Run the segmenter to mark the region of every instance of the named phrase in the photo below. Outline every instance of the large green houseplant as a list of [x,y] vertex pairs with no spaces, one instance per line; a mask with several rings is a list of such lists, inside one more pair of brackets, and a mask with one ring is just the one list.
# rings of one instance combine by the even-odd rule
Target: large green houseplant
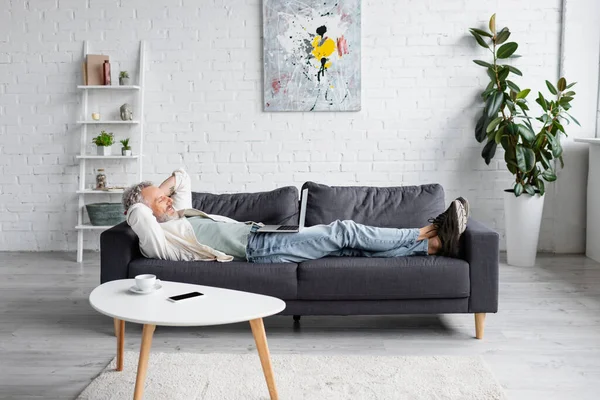
[[566,134],[564,123],[579,122],[568,113],[575,95],[575,91],[569,90],[575,83],[568,83],[563,76],[554,84],[546,79],[546,85],[553,98],[546,98],[540,91],[535,101],[542,109],[541,115],[535,118],[528,116],[529,107],[527,99],[531,89],[522,89],[512,80],[514,76],[522,76],[522,72],[512,65],[504,64],[504,60],[517,58],[516,51],[519,45],[515,42],[507,42],[512,32],[506,27],[496,31],[496,17],[494,13],[489,22],[489,31],[471,27],[470,31],[477,43],[491,53],[491,61],[473,60],[476,64],[485,68],[490,81],[481,96],[485,104],[475,128],[475,138],[481,143],[486,142],[481,154],[487,164],[492,160],[499,144],[504,150],[504,160],[508,169],[515,178],[514,184],[504,192],[507,258],[509,264],[520,266],[532,266],[535,262],[546,184],[556,180],[555,159],[559,159],[561,167],[564,167],[561,135]]
[[475,128],[475,137],[480,143],[487,141],[481,155],[488,165],[494,156],[498,145],[502,146],[505,151],[504,159],[508,169],[515,177],[514,194],[518,197],[524,192],[532,196],[537,192],[543,195],[545,191],[545,181],[552,182],[556,180],[556,174],[553,163],[553,159],[559,159],[562,168],[564,166],[560,136],[566,133],[563,123],[570,119],[579,124],[567,111],[571,108],[570,104],[575,95],[574,91],[569,90],[576,82],[568,84],[564,77],[560,78],[555,86],[546,79],[546,86],[555,99],[546,99],[540,91],[536,100],[543,112],[537,119],[542,125],[536,132],[531,122],[532,118],[526,113],[529,109],[527,99],[531,89],[522,89],[513,81],[509,79],[512,75],[522,76],[522,72],[513,66],[506,64],[498,64],[503,60],[520,57],[514,54],[518,47],[517,42],[506,42],[511,34],[507,26],[497,32],[494,13],[489,22],[489,31],[471,27],[470,32],[478,44],[488,50],[493,58],[491,62],[473,60],[476,64],[485,68],[490,81],[481,96],[486,104]]

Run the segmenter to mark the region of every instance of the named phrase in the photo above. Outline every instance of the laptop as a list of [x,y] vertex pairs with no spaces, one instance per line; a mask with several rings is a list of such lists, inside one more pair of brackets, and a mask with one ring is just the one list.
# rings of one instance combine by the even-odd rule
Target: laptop
[[299,225],[266,225],[258,229],[255,233],[271,233],[275,232],[286,233],[295,233],[299,231],[304,228],[307,202],[308,192],[307,188],[302,191]]

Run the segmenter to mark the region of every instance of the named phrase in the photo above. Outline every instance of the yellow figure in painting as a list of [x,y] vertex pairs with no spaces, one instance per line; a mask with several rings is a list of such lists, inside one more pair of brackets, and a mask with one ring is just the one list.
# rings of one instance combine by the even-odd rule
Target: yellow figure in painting
[[336,49],[336,42],[332,39],[324,36],[327,30],[326,26],[322,26],[316,29],[317,36],[314,37],[312,44],[313,49],[311,53],[320,64],[319,70],[317,74],[318,81],[320,81],[321,76],[325,76],[325,70],[331,66],[331,62],[329,58],[334,52]]
[[[317,60],[321,60],[323,58],[328,58],[335,51],[336,47],[335,41],[331,38],[327,38],[322,42],[323,39],[319,36],[315,36],[313,40],[312,45],[313,49],[312,54]],[[331,61],[327,61],[324,68],[329,68]]]

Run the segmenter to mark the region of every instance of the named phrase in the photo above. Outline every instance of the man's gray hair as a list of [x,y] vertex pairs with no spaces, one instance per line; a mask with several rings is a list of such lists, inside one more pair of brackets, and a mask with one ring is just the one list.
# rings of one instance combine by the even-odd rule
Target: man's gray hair
[[144,188],[148,187],[153,185],[153,183],[149,181],[143,181],[128,188],[124,191],[122,199],[122,203],[126,212],[129,208],[132,204],[142,203],[147,205],[141,193]]

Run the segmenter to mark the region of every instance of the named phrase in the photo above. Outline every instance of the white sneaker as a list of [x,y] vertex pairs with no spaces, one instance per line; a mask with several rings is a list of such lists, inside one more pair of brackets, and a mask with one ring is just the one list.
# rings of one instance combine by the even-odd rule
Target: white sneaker
[[[465,205],[460,199],[454,200],[457,221],[458,223],[458,229],[459,235],[462,235],[466,229],[468,218],[468,203],[465,199]],[[465,206],[466,203],[466,208]]]

